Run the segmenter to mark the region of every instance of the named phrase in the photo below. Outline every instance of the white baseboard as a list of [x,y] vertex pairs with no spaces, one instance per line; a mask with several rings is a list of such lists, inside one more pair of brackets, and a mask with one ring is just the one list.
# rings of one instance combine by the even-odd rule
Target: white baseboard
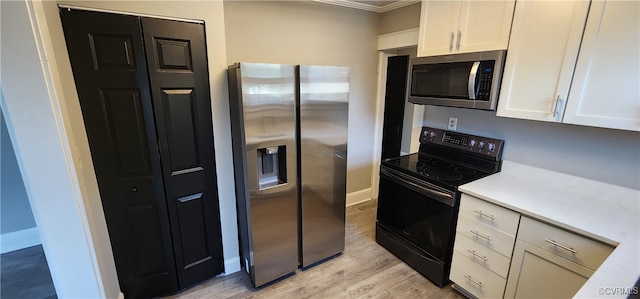
[[0,236],[0,253],[5,253],[29,247],[41,244],[39,233],[37,227],[26,229],[14,232],[2,234]]
[[225,268],[224,275],[228,275],[232,274],[241,270],[240,262],[240,258],[239,257],[235,257],[233,258],[225,259],[224,264],[224,270]]
[[352,192],[347,194],[346,199],[346,207],[361,203],[371,200],[371,188],[367,188],[358,191]]

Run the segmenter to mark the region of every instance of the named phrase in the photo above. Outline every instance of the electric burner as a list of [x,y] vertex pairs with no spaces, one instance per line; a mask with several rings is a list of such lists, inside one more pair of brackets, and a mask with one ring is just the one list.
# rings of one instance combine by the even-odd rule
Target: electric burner
[[424,175],[435,178],[436,179],[449,181],[454,180],[458,180],[462,178],[462,174],[455,172],[455,170],[447,169],[426,169],[421,173]]
[[461,173],[466,174],[475,174],[477,171],[474,170],[469,168],[461,167],[456,167],[455,170]]

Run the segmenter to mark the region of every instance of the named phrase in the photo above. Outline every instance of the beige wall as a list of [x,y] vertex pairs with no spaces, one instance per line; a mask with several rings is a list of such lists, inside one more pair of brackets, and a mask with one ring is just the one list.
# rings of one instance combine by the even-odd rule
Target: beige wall
[[419,28],[421,5],[421,3],[417,3],[380,14],[380,23],[378,33],[380,35],[403,30],[415,28]]
[[347,193],[372,187],[371,182],[377,82],[377,31],[380,14],[308,1],[224,1],[227,53],[227,63],[243,62],[254,62],[300,64],[341,65],[350,67],[350,84]]

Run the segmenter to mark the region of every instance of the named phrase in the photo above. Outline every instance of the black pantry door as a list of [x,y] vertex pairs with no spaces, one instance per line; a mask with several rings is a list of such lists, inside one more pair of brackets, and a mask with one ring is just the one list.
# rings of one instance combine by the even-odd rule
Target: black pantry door
[[126,297],[146,297],[168,294],[223,272],[222,249],[216,179],[204,27],[200,24],[104,13],[62,9],[61,14],[67,45],[86,129],[121,288]]

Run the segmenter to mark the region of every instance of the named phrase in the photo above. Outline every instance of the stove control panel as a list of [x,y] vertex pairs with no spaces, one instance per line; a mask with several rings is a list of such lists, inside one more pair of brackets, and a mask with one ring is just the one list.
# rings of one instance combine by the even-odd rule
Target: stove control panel
[[433,128],[427,127],[422,127],[420,139],[420,144],[435,144],[450,147],[469,152],[473,152],[494,158],[500,157],[502,152],[504,141],[502,140],[492,138],[473,135]]

